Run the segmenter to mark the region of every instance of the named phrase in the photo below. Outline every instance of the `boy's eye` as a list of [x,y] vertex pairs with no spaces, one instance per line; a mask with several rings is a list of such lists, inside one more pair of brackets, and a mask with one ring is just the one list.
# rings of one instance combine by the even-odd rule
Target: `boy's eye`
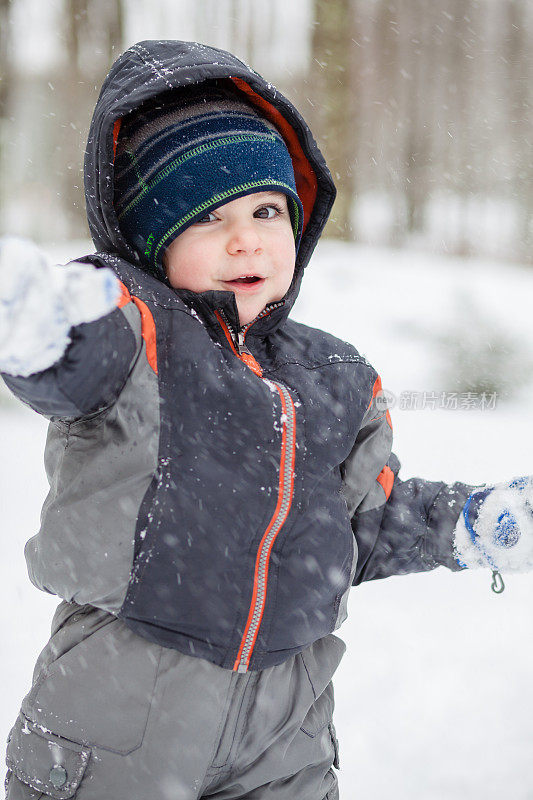
[[213,212],[209,212],[202,217],[195,220],[194,224],[204,224],[210,222],[212,222],[216,218]]
[[278,215],[283,213],[283,209],[275,204],[269,204],[259,208],[255,211],[254,216],[263,219],[269,219],[273,218]]

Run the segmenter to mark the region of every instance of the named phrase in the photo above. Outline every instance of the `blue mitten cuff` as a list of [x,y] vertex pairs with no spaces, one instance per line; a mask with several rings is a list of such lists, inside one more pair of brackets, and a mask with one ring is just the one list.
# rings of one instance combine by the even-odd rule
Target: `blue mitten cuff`
[[460,565],[469,568],[488,567],[497,572],[525,572],[533,569],[533,476],[515,478],[509,482],[482,487],[471,494],[465,503],[454,532],[454,548],[456,559]]

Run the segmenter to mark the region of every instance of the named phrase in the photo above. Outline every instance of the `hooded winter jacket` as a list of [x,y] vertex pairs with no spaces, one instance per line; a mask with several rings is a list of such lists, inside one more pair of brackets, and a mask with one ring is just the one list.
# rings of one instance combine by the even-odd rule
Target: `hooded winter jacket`
[[[276,665],[338,627],[345,617],[349,588],[365,580],[432,569],[439,565],[460,569],[453,555],[452,531],[471,486],[398,478],[399,462],[391,453],[392,427],[376,371],[351,345],[288,318],[308,262],[334,200],[335,191],[327,167],[303,118],[279,91],[233,55],[201,44],[171,41],[145,41],[130,48],[117,60],[102,88],[90,129],[85,168],[88,219],[97,253],[80,260],[114,269],[124,288],[118,308],[101,319],[71,329],[71,342],[62,359],[49,369],[26,378],[5,376],[16,395],[50,419],[45,461],[50,486],[39,533],[26,544],[29,574],[36,586],[70,601],[97,606],[121,617],[139,636],[240,672]],[[141,269],[136,256],[120,233],[112,202],[114,144],[122,117],[147,99],[170,89],[215,78],[228,78],[277,125],[289,148],[305,213],[305,226],[292,285],[283,301],[271,305],[241,332],[233,292],[176,290]]]

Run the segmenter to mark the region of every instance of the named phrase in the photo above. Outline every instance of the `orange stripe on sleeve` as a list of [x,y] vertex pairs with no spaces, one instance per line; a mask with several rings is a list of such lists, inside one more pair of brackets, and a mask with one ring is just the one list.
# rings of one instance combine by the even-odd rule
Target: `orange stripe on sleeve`
[[121,281],[119,283],[121,294],[117,303],[118,308],[121,308],[131,301],[131,296],[128,289]]
[[148,307],[143,301],[136,297],[131,295],[126,286],[120,281],[121,295],[116,306],[120,308],[124,307],[127,303],[132,302],[136,305],[140,312],[141,316],[141,334],[145,344],[148,363],[156,374],[158,373],[157,362],[156,335],[155,323],[153,317]]
[[[382,392],[382,385],[380,375],[375,380],[373,388],[372,397],[367,408],[367,412],[371,406],[379,392]],[[391,416],[388,409],[385,414],[387,421],[391,430],[393,429]]]
[[380,474],[378,475],[377,480],[383,488],[387,499],[388,500],[392,490],[394,481],[394,474],[392,470],[388,466],[384,466]]
[[144,302],[135,296],[130,297],[139,310],[141,315],[141,333],[146,345],[146,351],[148,363],[156,374],[158,373],[157,361],[156,338],[156,330],[153,316],[148,307]]

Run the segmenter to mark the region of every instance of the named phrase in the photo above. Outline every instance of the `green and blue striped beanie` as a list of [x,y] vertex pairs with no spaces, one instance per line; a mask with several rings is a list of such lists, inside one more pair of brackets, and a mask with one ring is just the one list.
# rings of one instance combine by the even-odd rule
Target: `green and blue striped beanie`
[[122,119],[117,142],[114,176],[114,204],[121,232],[137,254],[143,268],[160,277],[164,277],[163,254],[170,243],[191,224],[214,209],[246,194],[264,191],[278,191],[286,194],[297,249],[301,235],[304,209],[297,193],[291,157],[282,136],[273,125],[223,81],[211,82],[161,94]]

